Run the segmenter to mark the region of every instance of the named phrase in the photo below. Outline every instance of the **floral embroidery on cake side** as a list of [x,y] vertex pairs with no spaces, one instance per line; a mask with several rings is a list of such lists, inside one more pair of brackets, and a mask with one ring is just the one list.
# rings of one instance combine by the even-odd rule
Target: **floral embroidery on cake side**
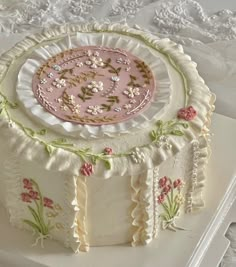
[[169,177],[165,176],[161,178],[160,178],[158,183],[160,192],[159,196],[157,198],[157,202],[163,209],[163,213],[160,214],[162,229],[168,229],[174,231],[179,230],[183,230],[183,229],[177,226],[175,222],[178,217],[179,217],[180,213],[180,209],[184,202],[184,197],[182,193],[182,190],[184,186],[184,184],[183,180],[179,179],[179,178],[173,181],[172,181]]
[[23,186],[24,192],[21,193],[21,198],[22,202],[27,203],[27,207],[30,215],[31,215],[31,219],[23,219],[23,222],[32,228],[33,232],[38,235],[35,242],[33,246],[37,245],[40,240],[42,248],[44,239],[51,238],[50,232],[54,229],[63,229],[63,225],[61,223],[53,221],[48,218],[53,217],[57,217],[62,209],[60,205],[53,202],[53,200],[43,195],[36,181],[30,178],[24,178],[22,182]]

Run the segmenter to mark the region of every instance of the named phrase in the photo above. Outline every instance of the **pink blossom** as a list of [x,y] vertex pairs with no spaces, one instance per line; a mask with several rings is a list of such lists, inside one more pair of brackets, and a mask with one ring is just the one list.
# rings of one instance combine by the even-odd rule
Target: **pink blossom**
[[31,203],[31,196],[27,193],[21,193],[21,197],[23,202],[26,202]]
[[170,184],[168,185],[167,185],[163,188],[162,192],[165,196],[166,195],[170,192],[171,188],[172,188]]
[[180,179],[176,179],[173,183],[174,188],[178,188],[182,186],[183,185],[183,181]]
[[80,173],[85,176],[91,176],[89,175],[93,174],[93,165],[90,163],[85,163],[81,166],[80,171]]
[[161,188],[165,187],[166,184],[168,180],[168,178],[169,177],[165,176],[161,178],[158,183],[159,184],[159,188]]
[[29,194],[31,198],[31,199],[36,200],[40,199],[39,198],[39,195],[37,191],[35,191],[31,190],[29,193]]
[[159,204],[163,203],[165,196],[166,195],[162,194],[158,196],[157,199],[158,204]]
[[183,119],[187,121],[193,120],[197,114],[196,110],[191,106],[190,106],[186,108],[181,108],[178,112],[177,116],[179,117],[177,118]]
[[104,153],[107,155],[111,155],[113,152],[112,148],[108,147],[107,147],[104,149]]
[[50,199],[46,197],[43,198],[44,206],[52,209],[53,208],[52,204],[53,206],[53,200]]
[[32,184],[29,179],[25,178],[23,180],[24,188],[29,189],[27,190],[32,190]]

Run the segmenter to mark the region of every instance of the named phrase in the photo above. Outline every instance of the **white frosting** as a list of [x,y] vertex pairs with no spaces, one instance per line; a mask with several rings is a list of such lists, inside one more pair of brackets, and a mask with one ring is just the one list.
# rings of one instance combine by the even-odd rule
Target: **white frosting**
[[[70,34],[80,32],[115,32],[123,37],[138,39],[140,43],[151,46],[165,63],[172,83],[173,94],[168,108],[159,119],[168,120],[175,118],[177,110],[184,106],[184,83],[190,92],[185,103],[194,106],[198,113],[196,118],[191,122],[183,137],[175,136],[169,138],[173,148],[169,150],[157,148],[154,144],[150,144],[149,134],[155,124],[148,127],[114,138],[105,137],[99,139],[84,140],[68,138],[68,142],[72,142],[80,148],[92,147],[92,151],[100,153],[104,147],[112,147],[115,152],[125,152],[134,147],[147,144],[146,148],[141,148],[145,161],[135,165],[129,157],[122,157],[111,160],[112,166],[111,170],[105,170],[103,163],[96,164],[94,175],[88,178],[80,177],[79,169],[83,162],[74,154],[67,151],[62,148],[56,149],[50,157],[45,152],[45,145],[51,141],[64,136],[49,130],[45,137],[34,135],[30,137],[19,126],[9,127],[9,122],[6,117],[1,117],[0,124],[0,146],[4,148],[0,155],[0,159],[9,159],[10,163],[15,164],[11,157],[14,152],[14,158],[18,163],[11,167],[1,166],[11,179],[4,175],[9,188],[7,194],[16,197],[8,200],[8,206],[11,216],[11,222],[18,227],[24,227],[22,220],[27,213],[21,207],[19,200],[20,193],[18,179],[28,175],[37,177],[38,182],[45,191],[53,196],[63,207],[65,211],[64,216],[60,218],[66,230],[52,234],[54,238],[63,242],[76,251],[81,250],[88,251],[88,244],[97,245],[114,244],[130,242],[134,245],[149,243],[157,233],[159,211],[154,202],[158,193],[156,184],[157,174],[153,168],[158,168],[160,178],[165,175],[175,178],[181,177],[189,184],[189,174],[193,164],[191,159],[192,149],[190,144],[192,140],[204,141],[213,108],[214,97],[197,73],[196,66],[188,56],[184,55],[181,47],[167,39],[160,40],[150,34],[118,24],[102,25],[96,23],[66,27],[59,27],[52,30],[46,30],[41,34],[35,34],[22,41],[0,59],[0,71],[1,89],[13,103],[16,99],[15,88],[18,71],[31,54],[33,49],[62,40],[69,30]],[[187,200],[192,199],[190,207],[196,208],[202,206],[202,192],[205,173],[199,170],[199,175],[194,187],[186,190],[192,194],[187,195]],[[41,125],[27,116],[21,108],[15,110],[9,109],[10,116],[25,126],[37,131],[41,129]],[[202,152],[198,167],[203,169],[209,153],[206,142],[202,142],[200,148]],[[17,164],[23,166],[20,172],[15,172]],[[109,214],[114,214],[114,220],[109,219]],[[14,209],[19,211],[14,213]]]

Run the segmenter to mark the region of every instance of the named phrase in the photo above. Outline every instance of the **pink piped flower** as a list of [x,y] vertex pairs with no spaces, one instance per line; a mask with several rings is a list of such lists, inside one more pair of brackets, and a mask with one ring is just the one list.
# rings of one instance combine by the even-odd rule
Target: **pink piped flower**
[[104,153],[107,155],[112,155],[113,151],[112,148],[108,147],[107,146],[104,150]]
[[174,188],[179,188],[183,186],[183,181],[180,179],[176,179],[173,183]]
[[85,163],[81,166],[80,171],[80,173],[85,176],[89,176],[93,174],[94,170],[93,169],[93,165],[90,163]]
[[46,207],[53,209],[53,205],[52,207],[53,203],[53,200],[50,199],[46,197],[44,197],[43,200],[43,205]]
[[166,195],[162,194],[158,196],[157,199],[158,204],[162,204],[164,202],[165,196]]
[[24,188],[30,190],[32,190],[32,182],[30,182],[30,180],[26,178],[23,179]]
[[32,191],[29,192],[29,196],[32,198],[30,199],[37,200],[39,199],[39,195],[37,191],[30,190]]
[[187,121],[193,120],[197,114],[196,110],[191,106],[190,106],[186,108],[181,108],[178,112],[177,116],[179,117],[177,118],[183,119]]
[[31,203],[31,196],[27,193],[21,193],[21,198],[23,202],[26,202]]
[[169,185],[167,185],[163,188],[162,192],[165,196],[166,195],[170,192],[172,187],[171,187],[170,183]]
[[169,177],[165,176],[161,178],[158,183],[159,184],[159,188],[161,188],[165,187],[168,180],[168,178]]

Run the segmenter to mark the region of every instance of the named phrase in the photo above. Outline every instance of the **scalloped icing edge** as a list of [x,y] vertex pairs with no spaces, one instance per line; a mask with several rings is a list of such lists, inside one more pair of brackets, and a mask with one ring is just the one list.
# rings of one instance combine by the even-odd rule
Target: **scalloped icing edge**
[[[9,66],[16,56],[19,56],[32,47],[48,39],[53,40],[65,36],[67,32],[74,32],[79,31],[84,32],[108,32],[110,31],[139,38],[146,44],[148,41],[150,47],[161,49],[171,57],[172,56],[175,58],[181,55],[181,60],[178,61],[178,65],[184,69],[185,75],[188,73],[189,87],[204,92],[205,98],[203,99],[196,94],[190,95],[190,99],[189,104],[196,104],[201,107],[198,117],[190,123],[192,129],[185,130],[186,138],[183,143],[182,141],[176,142],[176,139],[172,138],[173,146],[171,153],[164,151],[157,151],[155,156],[149,152],[149,157],[154,160],[148,162],[147,167],[148,168],[158,165],[167,158],[176,154],[187,143],[196,138],[196,135],[200,134],[206,122],[206,114],[211,107],[210,99],[212,95],[202,78],[198,74],[196,67],[196,63],[192,62],[190,57],[184,54],[181,46],[167,39],[159,39],[151,34],[131,28],[126,25],[118,24],[104,24],[92,23],[94,24],[73,25],[65,27],[64,26],[56,27],[52,30],[44,30],[43,33],[35,34],[31,35],[20,42],[13,48],[2,56],[0,60],[0,82],[4,77]],[[16,140],[22,144],[25,141],[25,148],[17,149],[27,151],[26,155],[31,155],[31,159],[38,157],[32,150],[32,146],[26,145],[31,143],[32,140],[24,140],[25,139],[31,139],[26,136],[21,140]],[[62,163],[62,159],[59,157],[56,158],[52,156],[51,158],[43,161],[47,169],[53,169]],[[121,163],[127,167],[122,171],[122,175],[130,174],[130,168],[136,173],[140,172],[142,168],[136,166],[131,168],[128,158]],[[117,170],[115,171],[107,171],[100,167],[97,175],[106,179],[114,175],[120,175]],[[75,175],[79,175],[79,164],[74,162],[71,172]],[[66,164],[62,164],[59,169],[66,170]],[[120,164],[119,159],[114,159],[113,162]],[[16,137],[23,136],[23,134],[18,132]],[[70,155],[72,162],[73,160],[73,155]],[[186,64],[188,67],[186,70]],[[15,144],[16,149],[16,141]]]

